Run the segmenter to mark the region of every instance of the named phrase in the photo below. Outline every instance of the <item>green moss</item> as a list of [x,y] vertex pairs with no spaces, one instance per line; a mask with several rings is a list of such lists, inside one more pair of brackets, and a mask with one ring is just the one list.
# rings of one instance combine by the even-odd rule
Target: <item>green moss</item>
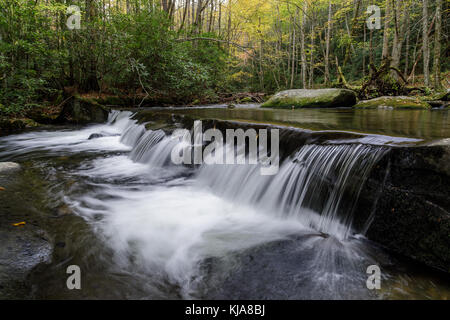
[[444,92],[439,92],[434,95],[433,94],[432,100],[443,101],[450,101],[450,91],[442,91]]
[[240,98],[239,103],[252,103],[253,101],[254,100],[250,97],[245,97],[241,99]]
[[376,109],[376,108],[397,109],[431,109],[431,105],[417,98],[408,97],[404,97],[398,96],[400,97],[382,97],[370,100],[361,101],[353,107],[355,108]]
[[320,108],[343,107],[352,107],[356,102],[356,96],[353,91],[342,89],[317,89],[315,90],[289,90],[278,93],[261,106],[263,108],[278,108],[282,109],[301,108]]

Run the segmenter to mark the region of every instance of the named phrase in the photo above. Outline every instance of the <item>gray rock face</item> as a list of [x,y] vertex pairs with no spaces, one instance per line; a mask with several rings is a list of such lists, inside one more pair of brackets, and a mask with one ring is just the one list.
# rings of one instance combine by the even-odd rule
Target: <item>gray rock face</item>
[[20,169],[20,165],[16,163],[12,162],[0,162],[0,174],[5,173],[6,173],[19,170]]
[[48,236],[44,231],[34,226],[28,224],[23,227],[14,227],[10,225],[5,225],[0,228],[0,239],[1,243],[0,250],[0,299],[21,299],[29,293],[29,288],[27,288],[26,277],[35,267],[42,263],[47,263],[51,261],[53,249]]
[[441,143],[432,146],[404,148],[394,148],[389,152],[372,173],[360,195],[360,199],[356,212],[355,223],[362,227],[368,219],[372,220],[367,232],[367,237],[391,250],[430,266],[450,273],[450,146]]
[[355,92],[345,89],[297,89],[293,90],[288,90],[280,92],[275,95],[261,106],[264,108],[321,108],[346,107],[351,107],[356,104],[357,100]]

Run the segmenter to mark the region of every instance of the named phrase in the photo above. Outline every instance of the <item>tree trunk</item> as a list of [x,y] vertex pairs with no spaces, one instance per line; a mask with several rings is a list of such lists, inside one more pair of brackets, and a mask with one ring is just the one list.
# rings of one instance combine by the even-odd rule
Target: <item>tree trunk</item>
[[325,85],[329,85],[330,81],[329,61],[330,45],[331,34],[332,22],[332,5],[331,0],[329,1],[328,14],[327,32],[326,35],[326,49],[324,62],[324,66],[325,70],[324,78]]
[[389,53],[389,34],[390,14],[390,1],[392,0],[386,0],[386,5],[384,21],[384,28],[383,41],[382,56],[382,60],[386,59],[388,57]]
[[300,28],[301,36],[300,38],[301,42],[301,61],[302,69],[301,67],[302,84],[304,89],[306,89],[307,85],[307,75],[306,71],[307,65],[306,61],[305,42],[305,21],[306,21],[304,12],[306,11],[307,7],[307,5],[305,1],[304,6],[304,7],[302,11]]
[[423,66],[424,80],[424,84],[427,88],[430,84],[430,76],[429,71],[430,53],[429,43],[428,30],[428,0],[423,0],[423,29],[422,27],[423,35],[423,39],[422,37],[423,45]]
[[440,57],[441,51],[441,40],[442,12],[442,0],[436,0],[436,11],[435,34],[434,57],[434,68],[433,72],[434,76],[434,87],[437,91],[441,89],[440,64],[441,65]]

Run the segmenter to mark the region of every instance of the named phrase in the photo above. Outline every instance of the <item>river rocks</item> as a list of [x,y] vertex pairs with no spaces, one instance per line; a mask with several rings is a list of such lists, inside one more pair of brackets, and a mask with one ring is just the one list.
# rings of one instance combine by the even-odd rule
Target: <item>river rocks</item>
[[379,109],[431,109],[431,105],[426,102],[420,100],[420,99],[412,97],[400,96],[391,97],[389,96],[384,96],[378,98],[362,101],[355,105],[354,108]]
[[357,100],[355,92],[345,89],[297,89],[293,90],[288,90],[280,92],[275,95],[262,105],[263,108],[285,108],[289,109],[294,108],[322,108],[345,107],[351,107],[356,104]]
[[8,173],[19,170],[20,169],[20,165],[16,163],[12,162],[0,162],[0,174],[7,173]]
[[0,226],[0,299],[23,299],[30,291],[26,279],[32,270],[40,264],[50,262],[52,257],[53,247],[47,234],[42,230],[32,225],[27,225],[21,228],[17,228],[6,225]]
[[109,112],[109,109],[101,105],[93,99],[89,99],[78,97],[74,97],[68,101],[62,110],[57,120],[59,122],[65,122],[77,124],[98,123],[102,123],[107,121]]
[[101,138],[105,137],[120,136],[120,134],[113,134],[105,132],[101,132],[99,133],[95,133],[91,134],[88,138],[88,140],[92,140]]
[[104,137],[105,136],[99,133],[93,133],[95,134],[91,134],[88,139],[88,140],[92,140]]
[[372,172],[360,196],[360,200],[356,209],[355,224],[362,228],[368,219],[373,220],[367,231],[368,238],[382,245],[388,249],[437,269],[450,272],[450,146],[444,143],[425,147],[393,148]]

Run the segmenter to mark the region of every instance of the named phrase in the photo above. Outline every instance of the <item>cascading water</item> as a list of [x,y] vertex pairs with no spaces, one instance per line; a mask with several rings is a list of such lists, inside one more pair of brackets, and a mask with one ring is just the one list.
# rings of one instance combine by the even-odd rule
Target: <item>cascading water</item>
[[[281,164],[278,174],[271,176],[261,176],[260,165],[203,165],[195,167],[176,166],[170,162],[173,147],[202,144],[197,136],[189,143],[186,136],[180,133],[168,134],[161,130],[147,130],[133,118],[131,112],[112,112],[106,125],[98,125],[75,131],[29,133],[1,140],[0,155],[14,160],[26,157],[26,152],[42,152],[58,157],[84,152],[91,156],[75,168],[69,167],[66,176],[81,177],[82,186],[72,193],[64,194],[63,201],[91,225],[97,238],[114,251],[114,265],[110,274],[138,274],[145,278],[149,298],[179,297],[171,295],[175,285],[181,298],[202,297],[198,287],[208,282],[209,273],[204,269],[205,261],[216,258],[224,264],[220,270],[233,261],[229,255],[260,247],[278,240],[296,239],[295,255],[301,255],[297,268],[298,284],[312,292],[299,297],[352,297],[355,291],[365,290],[365,266],[374,262],[364,244],[350,235],[355,232],[352,227],[353,207],[364,181],[371,169],[388,149],[384,147],[355,144],[305,145]],[[102,131],[105,136],[88,141],[89,135]]]
[[[215,192],[225,196],[234,201],[244,202],[276,215],[296,217],[305,225],[324,233],[333,235],[341,239],[347,238],[352,230],[351,226],[353,210],[364,181],[371,169],[387,150],[383,148],[361,145],[305,145],[291,158],[282,165],[278,174],[273,177],[262,177],[259,172],[258,166],[204,166],[200,171],[198,178],[201,184],[206,184]],[[351,195],[350,203],[342,204],[345,191]]]

